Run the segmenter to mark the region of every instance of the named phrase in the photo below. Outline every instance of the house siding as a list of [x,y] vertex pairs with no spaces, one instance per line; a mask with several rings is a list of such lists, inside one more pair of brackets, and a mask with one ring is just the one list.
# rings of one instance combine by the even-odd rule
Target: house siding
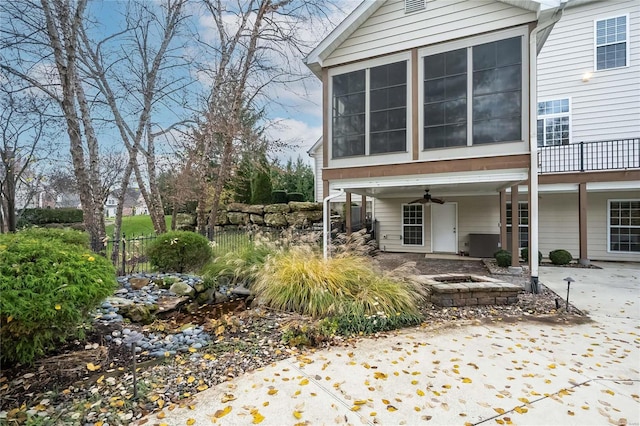
[[[541,194],[539,201],[539,250],[542,254],[544,258],[548,258],[549,252],[558,249],[564,249],[570,252],[575,259],[579,258],[579,233],[578,210],[578,195],[576,191],[575,193],[567,193]],[[521,198],[522,201],[527,201],[527,198]]]
[[389,0],[383,5],[361,26],[346,40],[326,58],[323,65],[329,67],[409,49],[443,42],[528,23],[536,20],[536,13],[495,1],[489,2],[470,1],[452,2],[438,0],[428,1],[426,10],[422,12],[404,14],[404,0]]
[[[538,100],[545,100],[571,98],[571,142],[606,140],[636,137],[640,134],[640,1],[600,1],[567,8],[546,42],[538,58]],[[594,49],[594,20],[618,16],[628,14],[629,38],[629,61],[627,67],[597,71],[595,66]],[[583,73],[593,73],[589,82],[582,82]]]

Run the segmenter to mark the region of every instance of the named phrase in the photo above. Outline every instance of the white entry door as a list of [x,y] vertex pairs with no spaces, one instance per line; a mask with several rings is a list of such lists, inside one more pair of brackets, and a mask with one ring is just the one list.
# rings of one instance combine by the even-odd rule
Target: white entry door
[[431,236],[433,252],[457,253],[458,240],[457,233],[457,203],[449,203],[441,204],[431,203],[431,223],[432,231]]

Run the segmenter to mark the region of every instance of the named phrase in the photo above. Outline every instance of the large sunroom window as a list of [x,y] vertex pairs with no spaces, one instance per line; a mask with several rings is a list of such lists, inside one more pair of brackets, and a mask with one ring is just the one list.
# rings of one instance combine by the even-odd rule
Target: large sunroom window
[[332,117],[332,157],[337,158],[407,151],[407,60],[386,64],[332,76],[332,96],[333,100]]
[[424,92],[423,105],[423,149],[476,145],[500,142],[522,141],[523,88],[522,36],[517,36],[424,56],[423,61]]

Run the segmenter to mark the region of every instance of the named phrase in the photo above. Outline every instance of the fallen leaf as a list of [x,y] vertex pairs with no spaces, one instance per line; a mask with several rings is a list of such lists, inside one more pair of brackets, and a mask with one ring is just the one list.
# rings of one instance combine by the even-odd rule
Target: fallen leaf
[[214,417],[217,419],[221,418],[228,414],[232,411],[232,407],[230,406],[226,406],[224,409],[218,410],[214,413],[213,417]]
[[309,384],[309,380],[305,378],[303,379],[299,382],[299,385],[303,386]]
[[267,394],[270,395],[274,395],[278,393],[278,390],[273,388],[272,388],[268,390]]
[[189,384],[194,382],[196,380],[195,377],[191,376],[189,376],[187,380],[187,381]]
[[302,415],[299,411],[293,411],[293,416],[297,419],[301,419]]
[[160,411],[157,415],[158,420],[159,419],[162,419],[166,417],[166,413],[164,411]]
[[221,399],[221,402],[224,403],[235,400],[237,398],[232,394],[224,394]]
[[388,405],[387,408],[387,409],[389,412],[393,412],[397,411],[397,408],[392,405]]
[[190,426],[191,425],[195,424],[196,422],[196,420],[192,418],[189,418],[186,422],[186,424]]
[[101,367],[101,365],[95,365],[91,362],[86,364],[86,368],[90,371],[96,371],[100,369]]
[[472,383],[472,380],[469,378],[466,377],[462,379],[462,382],[465,383]]
[[504,414],[505,412],[506,411],[502,408],[493,408],[495,412],[496,411],[499,414]]
[[573,411],[569,410],[568,409],[567,414],[570,416],[574,416],[575,414]]
[[416,392],[418,396],[423,396],[425,395],[424,391],[423,391],[420,389],[419,388]]

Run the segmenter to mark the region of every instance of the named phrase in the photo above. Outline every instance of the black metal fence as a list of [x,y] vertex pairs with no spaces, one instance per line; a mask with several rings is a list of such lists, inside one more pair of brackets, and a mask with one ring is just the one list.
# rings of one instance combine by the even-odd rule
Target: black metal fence
[[[283,246],[299,242],[312,243],[317,243],[321,241],[321,231],[314,229],[287,229],[283,230],[270,228],[255,229],[251,228],[226,228],[212,232],[208,232],[207,237],[211,243],[214,256],[222,255],[230,251],[237,251],[253,243],[257,240],[277,242]],[[111,238],[106,242],[105,253],[112,261],[119,275],[127,275],[135,273],[151,272],[152,268],[147,255],[147,251],[152,242],[158,238],[156,234],[144,236],[128,236],[124,234],[119,238]],[[118,246],[117,256],[113,256],[114,246]]]
[[640,137],[632,139],[624,139],[590,142],[582,142],[573,144],[553,146],[547,146],[538,148],[539,173],[577,172],[611,170],[623,170],[640,168]]

